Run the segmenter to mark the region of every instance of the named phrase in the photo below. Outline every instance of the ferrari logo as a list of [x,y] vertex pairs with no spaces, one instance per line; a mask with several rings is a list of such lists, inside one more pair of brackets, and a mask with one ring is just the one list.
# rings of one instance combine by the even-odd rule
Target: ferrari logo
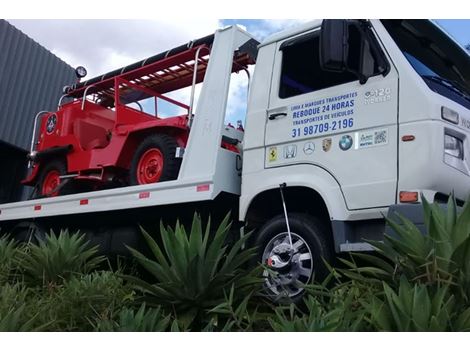
[[277,151],[277,147],[270,147],[268,153],[268,158],[269,162],[273,162],[277,160],[278,155]]

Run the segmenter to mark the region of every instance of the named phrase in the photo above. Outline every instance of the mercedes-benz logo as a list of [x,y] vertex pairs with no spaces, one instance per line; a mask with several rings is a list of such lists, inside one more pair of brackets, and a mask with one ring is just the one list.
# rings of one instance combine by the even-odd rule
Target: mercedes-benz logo
[[305,144],[303,150],[306,155],[309,155],[313,153],[315,149],[315,144],[312,142],[308,142],[306,143]]

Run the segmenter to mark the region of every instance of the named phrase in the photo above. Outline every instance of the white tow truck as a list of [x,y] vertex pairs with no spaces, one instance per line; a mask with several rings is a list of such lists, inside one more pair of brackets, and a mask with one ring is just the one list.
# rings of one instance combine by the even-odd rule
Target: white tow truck
[[[325,20],[311,22],[269,37],[260,44],[249,34],[236,26],[217,30],[214,36],[198,102],[192,119],[187,147],[179,152],[182,162],[177,180],[4,204],[0,204],[0,227],[20,238],[33,234],[40,235],[52,228],[79,228],[108,251],[118,253],[124,250],[123,244],[138,245],[140,236],[137,224],[158,224],[159,219],[169,222],[178,217],[191,216],[194,211],[219,217],[230,211],[242,227],[255,230],[253,239],[259,250],[259,261],[267,264],[280,275],[266,278],[266,284],[273,295],[287,294],[292,298],[299,296],[314,274],[321,276],[325,269],[321,257],[330,260],[338,252],[371,250],[366,240],[382,238],[385,227],[384,216],[396,212],[406,215],[419,226],[424,226],[420,203],[422,195],[430,201],[444,202],[452,191],[461,205],[470,194],[470,58],[467,52],[431,20]],[[242,47],[257,60],[250,86],[244,134],[224,124],[234,53]],[[237,144],[240,154],[220,147],[223,138]]]

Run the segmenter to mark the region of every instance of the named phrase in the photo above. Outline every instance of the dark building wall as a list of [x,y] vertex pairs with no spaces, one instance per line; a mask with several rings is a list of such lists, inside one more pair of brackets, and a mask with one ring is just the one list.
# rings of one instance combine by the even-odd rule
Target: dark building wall
[[0,142],[0,161],[2,165],[0,167],[0,204],[20,200],[24,198],[26,190],[23,190],[20,180],[24,178],[26,173],[27,160],[26,159],[26,152],[19,148]]
[[74,83],[76,79],[74,69],[6,21],[0,19],[0,204],[24,199],[31,190],[23,188],[20,183],[26,173],[26,155],[30,148],[34,117],[40,110],[51,111],[56,110],[58,101],[62,93],[63,86]]
[[64,85],[70,84],[76,81],[74,69],[6,21],[0,19],[0,140],[29,151],[32,133],[34,116],[41,110],[51,111],[56,109]]

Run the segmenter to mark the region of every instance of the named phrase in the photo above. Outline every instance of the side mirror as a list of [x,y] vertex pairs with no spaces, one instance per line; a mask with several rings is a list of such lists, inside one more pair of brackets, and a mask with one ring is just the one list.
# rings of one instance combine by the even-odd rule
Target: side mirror
[[329,20],[324,19],[322,23],[320,35],[320,65],[323,70],[338,72],[343,72],[347,70],[348,55],[349,49],[349,33],[347,20],[339,20],[337,19]]

